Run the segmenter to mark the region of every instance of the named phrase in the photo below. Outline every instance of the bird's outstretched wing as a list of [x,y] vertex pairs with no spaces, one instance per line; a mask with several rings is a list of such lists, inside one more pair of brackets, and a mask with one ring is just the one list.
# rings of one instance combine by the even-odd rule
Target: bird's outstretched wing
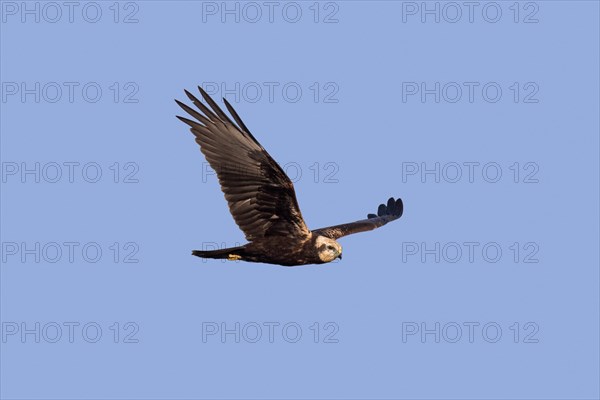
[[373,214],[368,214],[367,219],[361,220],[355,222],[344,224],[313,230],[313,234],[325,236],[333,239],[337,239],[341,237],[356,233],[372,230],[382,226],[401,217],[403,212],[403,203],[401,199],[394,200],[394,198],[390,198],[386,204],[379,205],[377,215]]
[[196,121],[178,116],[180,120],[189,125],[204,155],[216,173],[234,219],[249,241],[268,236],[287,236],[299,238],[308,236],[310,232],[306,226],[301,214],[292,182],[283,170],[253,136],[230,104],[224,99],[225,104],[236,123],[230,119],[200,86],[200,92],[210,109],[188,91],[184,91],[199,111],[198,111],[177,100],[175,101]]

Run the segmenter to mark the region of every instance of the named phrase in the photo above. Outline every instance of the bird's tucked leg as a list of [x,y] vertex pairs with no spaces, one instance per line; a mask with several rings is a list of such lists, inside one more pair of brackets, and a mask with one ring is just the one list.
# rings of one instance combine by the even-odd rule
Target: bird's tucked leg
[[238,246],[240,247],[227,248],[223,249],[202,251],[200,250],[195,250],[191,253],[194,255],[202,258],[225,259],[234,261],[237,260],[241,260],[244,254],[245,246]]

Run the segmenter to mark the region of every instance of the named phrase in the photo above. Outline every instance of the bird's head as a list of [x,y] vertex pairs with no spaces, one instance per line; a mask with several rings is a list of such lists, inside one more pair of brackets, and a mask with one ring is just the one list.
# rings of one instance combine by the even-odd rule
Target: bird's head
[[325,263],[333,261],[337,258],[342,259],[342,246],[338,242],[333,239],[328,238],[324,236],[318,236],[316,240],[316,248],[318,256],[321,261]]

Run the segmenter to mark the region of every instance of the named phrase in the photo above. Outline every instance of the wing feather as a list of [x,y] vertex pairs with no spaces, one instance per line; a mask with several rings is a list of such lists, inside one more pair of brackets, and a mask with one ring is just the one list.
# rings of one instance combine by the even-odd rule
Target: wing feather
[[[250,131],[249,130],[239,116],[235,110],[228,101],[224,98],[223,99],[223,100],[228,110],[234,118],[239,127],[250,135],[251,135]],[[253,136],[251,137],[255,140]]]
[[207,160],[216,173],[233,218],[249,241],[268,236],[306,237],[311,234],[304,222],[296,197],[292,182],[282,169],[254,137],[230,104],[225,100],[226,106],[236,122],[232,121],[200,86],[200,93],[210,108],[189,92],[184,91],[198,110],[176,100],[177,104],[195,120],[177,116],[180,120],[188,125]]
[[394,200],[394,198],[390,198],[387,203],[379,205],[377,215],[373,214],[368,214],[367,219],[339,225],[313,230],[313,234],[325,236],[333,239],[337,239],[341,237],[356,233],[372,230],[382,226],[401,217],[403,213],[403,203],[401,199]]

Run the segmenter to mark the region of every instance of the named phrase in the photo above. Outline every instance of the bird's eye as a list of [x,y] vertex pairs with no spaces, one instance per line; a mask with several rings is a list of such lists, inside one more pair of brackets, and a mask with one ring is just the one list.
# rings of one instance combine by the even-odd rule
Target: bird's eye
[[327,245],[327,249],[330,250],[334,250],[333,246],[329,245]]

